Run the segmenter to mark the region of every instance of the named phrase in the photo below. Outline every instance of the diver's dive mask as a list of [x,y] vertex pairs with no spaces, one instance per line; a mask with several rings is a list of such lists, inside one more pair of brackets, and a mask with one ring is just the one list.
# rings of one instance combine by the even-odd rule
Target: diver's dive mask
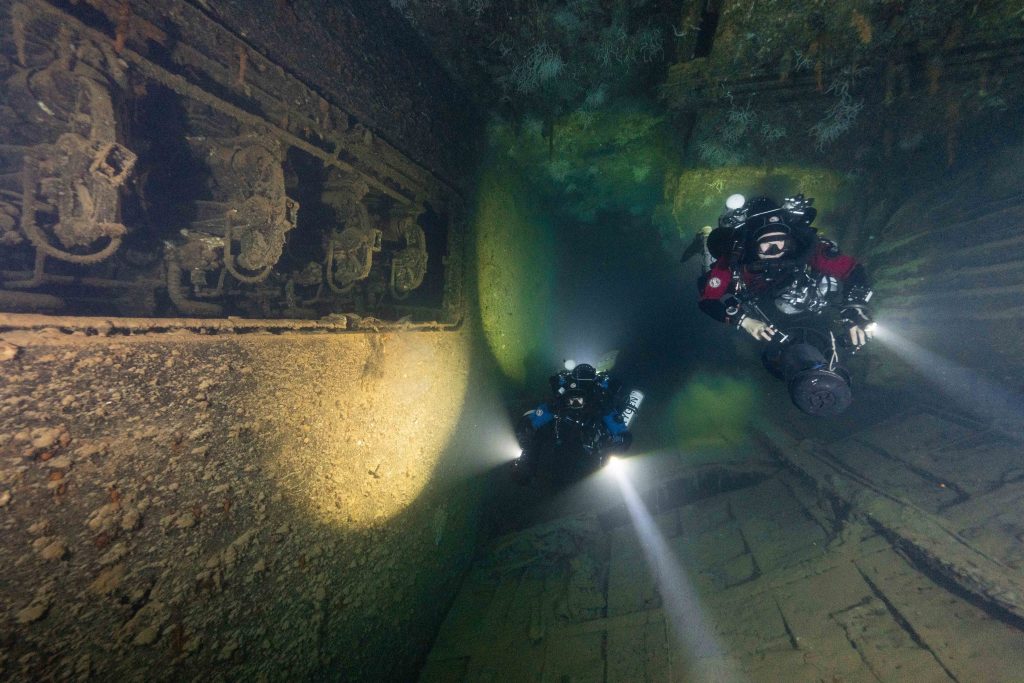
[[758,237],[755,246],[757,258],[764,260],[778,259],[784,256],[791,250],[792,244],[792,240],[787,232],[779,231],[772,231],[764,234]]

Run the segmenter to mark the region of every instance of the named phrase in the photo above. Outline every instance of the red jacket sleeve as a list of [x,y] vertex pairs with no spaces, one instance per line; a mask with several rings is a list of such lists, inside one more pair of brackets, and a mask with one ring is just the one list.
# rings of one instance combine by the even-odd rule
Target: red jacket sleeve
[[838,254],[831,256],[827,253],[829,248],[826,243],[819,241],[809,262],[811,268],[826,275],[830,275],[842,281],[846,280],[857,266],[858,262],[853,257],[843,254]]
[[709,271],[705,275],[703,279],[703,285],[701,289],[701,300],[719,300],[728,292],[732,279],[732,273],[730,268],[723,261],[719,260],[714,263]]
[[719,259],[714,263],[709,271],[702,276],[700,283],[700,295],[699,308],[705,313],[711,317],[722,322],[731,322],[726,305],[722,300],[730,292],[732,281],[732,272],[727,263]]

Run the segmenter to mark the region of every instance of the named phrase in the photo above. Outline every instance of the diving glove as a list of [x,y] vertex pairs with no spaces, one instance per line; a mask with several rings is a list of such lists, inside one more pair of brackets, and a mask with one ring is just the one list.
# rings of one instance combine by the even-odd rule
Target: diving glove
[[739,321],[739,326],[757,340],[770,341],[773,339],[776,333],[776,329],[770,324],[752,317],[745,316]]
[[875,330],[874,320],[866,306],[858,304],[848,304],[840,310],[840,321],[847,329],[849,337],[849,343],[856,348],[859,348],[872,338]]
[[[864,281],[858,284],[848,284],[844,296],[844,305],[864,305],[868,303],[872,297],[874,292]],[[859,272],[861,279],[865,278],[862,266],[858,265],[854,270],[855,274]],[[838,246],[833,242],[826,241],[835,246],[836,255],[838,253]]]

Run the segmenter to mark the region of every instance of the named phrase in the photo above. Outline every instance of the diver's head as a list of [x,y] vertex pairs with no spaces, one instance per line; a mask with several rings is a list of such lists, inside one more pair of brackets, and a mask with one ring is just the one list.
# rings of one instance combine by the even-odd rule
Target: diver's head
[[790,255],[794,250],[795,244],[789,226],[779,222],[770,222],[754,233],[752,242],[754,255],[758,260],[767,261],[778,260]]
[[583,389],[587,389],[596,381],[597,373],[596,369],[591,365],[584,363],[575,365],[571,373],[573,381],[579,385]]
[[746,201],[739,208],[722,215],[719,220],[719,227],[741,229],[748,245],[752,235],[764,227],[782,222],[785,214],[779,205],[769,197],[759,196]]
[[581,363],[574,366],[570,374],[568,386],[568,391],[565,396],[567,407],[574,409],[582,409],[589,398],[593,395],[596,388],[597,371],[593,366],[585,363]]

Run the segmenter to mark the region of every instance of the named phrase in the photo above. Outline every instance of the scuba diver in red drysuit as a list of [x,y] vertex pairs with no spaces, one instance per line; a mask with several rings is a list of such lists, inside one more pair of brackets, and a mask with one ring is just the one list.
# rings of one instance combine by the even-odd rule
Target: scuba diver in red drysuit
[[736,194],[726,203],[730,210],[720,218],[718,229],[701,231],[683,258],[703,250],[708,267],[698,280],[699,308],[713,319],[730,324],[767,343],[761,358],[768,370],[786,381],[794,402],[802,411],[816,415],[833,415],[843,411],[851,401],[849,373],[839,364],[839,348],[856,351],[874,334],[874,324],[868,305],[872,292],[864,267],[849,255],[842,254],[835,243],[819,236],[811,224],[817,212],[802,195],[786,199],[781,206],[765,196],[745,200]]

